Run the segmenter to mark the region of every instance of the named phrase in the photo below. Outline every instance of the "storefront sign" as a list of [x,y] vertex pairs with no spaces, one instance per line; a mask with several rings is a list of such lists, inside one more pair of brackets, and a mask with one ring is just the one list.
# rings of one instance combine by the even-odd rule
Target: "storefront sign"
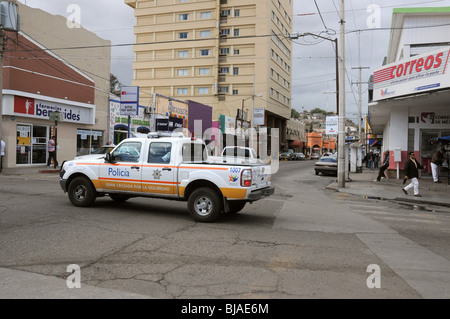
[[92,107],[92,109],[58,103],[29,98],[18,96],[14,96],[14,111],[15,115],[43,119],[49,119],[53,111],[54,112],[61,112],[63,121],[68,122],[84,124],[91,124],[91,115],[94,110]]
[[434,125],[446,124],[450,124],[450,115],[447,115],[437,114],[434,112],[423,112],[420,117],[421,119],[421,123],[431,124]]
[[446,73],[450,72],[449,68],[450,58],[449,60],[450,51],[450,47],[446,47],[441,49],[390,64],[379,69],[374,72],[374,88],[373,99],[376,101],[405,95],[430,91],[450,87],[450,78]]
[[127,86],[121,88],[120,114],[120,115],[125,116],[129,116],[138,115],[139,93],[139,87],[137,86]]
[[184,120],[185,127],[187,127],[188,119],[188,104],[183,102],[179,101],[163,96],[155,94],[155,98],[156,114],[164,116],[178,118]]

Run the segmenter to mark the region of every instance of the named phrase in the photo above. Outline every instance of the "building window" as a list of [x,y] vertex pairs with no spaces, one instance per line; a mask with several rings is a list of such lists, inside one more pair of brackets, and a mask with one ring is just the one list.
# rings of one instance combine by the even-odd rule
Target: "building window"
[[200,19],[210,19],[211,17],[211,12],[201,12],[200,15]]
[[210,73],[210,69],[208,68],[200,68],[199,71],[199,75],[209,75]]
[[236,37],[240,35],[240,30],[238,29],[234,29],[234,36],[236,36]]
[[180,76],[187,76],[188,74],[188,69],[178,69],[177,71],[177,75]]
[[188,93],[188,88],[178,88],[177,91],[177,95],[187,95]]
[[223,55],[228,55],[230,51],[230,48],[221,48],[220,50],[220,54]]
[[234,67],[233,70],[233,75],[239,75],[239,67]]
[[204,49],[200,50],[200,56],[209,56],[210,54],[210,49]]
[[209,94],[209,88],[207,87],[199,87],[198,89],[198,93],[201,94]]
[[240,50],[239,49],[235,49],[234,51],[234,55],[239,55],[240,54]]
[[184,58],[188,57],[189,54],[188,51],[178,51],[178,58]]
[[240,17],[240,10],[239,9],[235,9],[234,12],[234,17]]
[[211,35],[211,31],[207,30],[208,31],[200,31],[200,37],[203,38],[210,37]]
[[239,91],[235,89],[234,89],[232,93],[234,95],[239,95]]
[[231,10],[221,10],[221,17],[227,17],[231,15]]
[[219,68],[219,74],[228,74],[229,72],[229,67],[223,67]]
[[226,36],[230,35],[230,29],[223,29],[221,30],[220,31],[220,35],[222,36]]
[[189,14],[179,14],[179,20],[182,21],[187,21],[189,18]]
[[83,129],[77,129],[77,156],[91,154],[91,152],[97,148],[101,147],[103,144],[103,132],[99,131]]
[[228,93],[229,91],[229,87],[227,86],[220,86],[219,89],[219,93]]
[[179,35],[179,39],[187,39],[188,37],[188,32],[180,32]]

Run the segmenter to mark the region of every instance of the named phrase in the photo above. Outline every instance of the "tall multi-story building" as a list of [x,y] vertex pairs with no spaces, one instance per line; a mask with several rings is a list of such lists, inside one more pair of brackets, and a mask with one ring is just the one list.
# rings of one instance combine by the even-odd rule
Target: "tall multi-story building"
[[152,94],[156,93],[182,100],[193,100],[213,107],[213,120],[218,120],[220,115],[236,117],[238,110],[244,110],[250,120],[253,108],[265,108],[265,126],[280,129],[280,140],[282,148],[286,138],[286,121],[290,118],[291,110],[292,69],[291,64],[292,46],[289,35],[292,31],[293,0],[123,0],[127,4],[135,9],[136,22],[135,31],[136,40],[133,84],[140,87],[140,104],[151,104]]

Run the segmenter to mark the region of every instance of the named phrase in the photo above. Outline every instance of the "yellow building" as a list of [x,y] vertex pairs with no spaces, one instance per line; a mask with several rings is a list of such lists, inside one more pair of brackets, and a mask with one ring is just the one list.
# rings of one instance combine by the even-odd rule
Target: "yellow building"
[[244,108],[251,120],[252,109],[265,108],[265,126],[279,128],[281,146],[285,144],[286,120],[290,119],[291,109],[292,69],[291,65],[292,45],[288,35],[292,32],[293,0],[123,0],[127,4],[135,9],[136,22],[135,31],[136,40],[133,85],[140,86],[140,100],[142,105],[151,105],[152,94],[156,93],[182,100],[193,100],[213,107],[213,120],[217,121],[220,115],[236,117],[238,109]]

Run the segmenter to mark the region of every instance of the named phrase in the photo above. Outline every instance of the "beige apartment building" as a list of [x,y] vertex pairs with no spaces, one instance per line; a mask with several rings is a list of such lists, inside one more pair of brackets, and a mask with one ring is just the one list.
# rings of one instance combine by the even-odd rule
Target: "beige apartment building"
[[213,121],[218,121],[220,115],[236,118],[238,108],[248,113],[248,119],[251,120],[252,108],[265,108],[265,126],[280,129],[280,141],[283,148],[286,138],[286,122],[291,115],[292,47],[289,35],[292,31],[293,0],[123,0],[127,4],[135,9],[136,22],[135,31],[136,40],[133,85],[140,86],[140,105],[151,105],[152,94],[156,93],[182,100],[191,100],[211,106],[213,110]]

